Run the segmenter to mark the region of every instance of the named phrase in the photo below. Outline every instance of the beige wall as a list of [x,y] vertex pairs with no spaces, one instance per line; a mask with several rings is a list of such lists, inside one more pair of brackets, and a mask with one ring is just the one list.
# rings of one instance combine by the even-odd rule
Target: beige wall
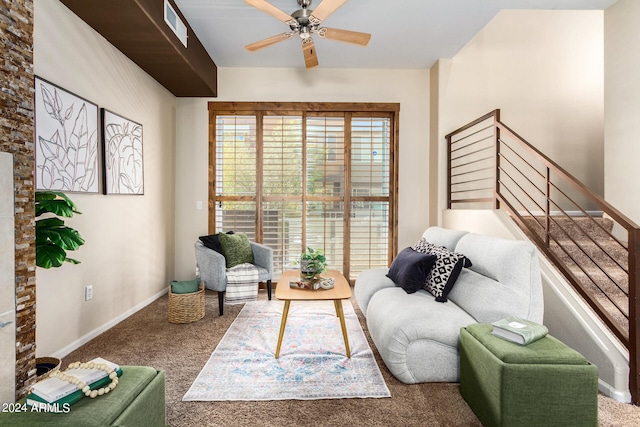
[[[428,224],[429,192],[428,186],[429,78],[429,70],[381,70],[349,69],[263,69],[219,68],[218,73],[219,101],[302,101],[325,102],[400,102],[399,243],[401,248],[413,244]],[[176,195],[176,275],[181,278],[194,277],[195,265],[193,243],[199,236],[207,233],[207,215],[206,206],[208,195],[207,184],[208,132],[207,99],[179,99],[177,117],[176,185],[179,190]],[[197,210],[197,201],[203,201],[203,210]]]
[[429,189],[431,196],[429,207],[429,225],[439,225],[439,214],[442,208],[439,206],[438,197],[443,182],[439,179],[439,152],[440,108],[440,88],[439,84],[440,78],[440,68],[439,61],[430,69],[430,86],[429,147]]
[[[63,355],[85,340],[129,313],[166,289],[167,283],[173,276],[174,250],[174,208],[175,98],[58,1],[35,0],[34,62],[37,75],[95,103],[143,125],[145,196],[133,196],[69,194],[83,214],[68,221],[69,225],[77,229],[87,243],[72,255],[83,263],[49,270],[37,268],[37,355]],[[93,285],[93,300],[84,302],[84,285]]]
[[[501,12],[484,28],[452,59],[442,59],[434,67],[433,73],[439,75],[437,80],[439,103],[438,139],[430,142],[439,146],[439,183],[445,182],[446,153],[444,135],[496,108],[500,108],[502,121],[596,192],[603,193],[603,52],[603,11],[508,11]],[[441,209],[445,207],[446,195],[444,186],[439,184]]]
[[606,10],[604,19],[605,57],[605,148],[604,164],[606,199],[636,223],[640,225],[640,182],[638,168],[640,153],[639,133],[640,129],[640,56],[637,51],[640,44],[640,2],[636,0],[621,0]]

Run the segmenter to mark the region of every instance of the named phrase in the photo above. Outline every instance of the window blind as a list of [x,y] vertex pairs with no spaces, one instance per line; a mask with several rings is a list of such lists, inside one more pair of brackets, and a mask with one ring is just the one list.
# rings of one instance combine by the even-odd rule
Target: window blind
[[[212,109],[213,128],[211,149],[215,156],[210,156],[215,181],[212,185],[211,215],[216,219],[209,224],[212,232],[233,230],[247,233],[250,239],[270,246],[274,251],[275,280],[283,270],[292,268],[306,247],[325,250],[330,269],[341,270],[350,279],[366,268],[387,266],[392,254],[395,231],[392,218],[395,207],[391,191],[395,186],[393,169],[393,112],[377,116],[369,112],[340,111],[331,104],[313,105],[306,111],[307,104],[274,104],[248,103],[220,103],[228,108]],[[367,110],[376,104],[366,104]]]
[[352,158],[351,163],[351,217],[350,274],[353,279],[366,268],[384,267],[388,265],[389,253],[390,165],[391,147],[390,118],[355,117],[352,119],[351,134],[352,138],[351,143]]

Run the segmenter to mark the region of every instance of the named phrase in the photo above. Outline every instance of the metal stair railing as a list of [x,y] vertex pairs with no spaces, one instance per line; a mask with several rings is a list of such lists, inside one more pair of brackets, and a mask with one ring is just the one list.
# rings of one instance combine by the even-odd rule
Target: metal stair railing
[[447,205],[448,209],[463,208],[504,209],[564,276],[629,351],[630,371],[629,386],[633,403],[638,406],[640,397],[640,326],[638,319],[640,312],[640,227],[500,121],[500,110],[494,110],[447,135]]

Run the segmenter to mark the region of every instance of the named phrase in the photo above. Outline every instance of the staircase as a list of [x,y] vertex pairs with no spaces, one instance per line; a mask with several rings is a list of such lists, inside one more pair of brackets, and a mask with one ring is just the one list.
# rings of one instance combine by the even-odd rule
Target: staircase
[[502,209],[512,218],[580,295],[629,352],[629,386],[632,402],[638,406],[640,397],[640,293],[640,228],[625,216],[526,141],[500,121],[500,110],[495,110],[447,135],[448,153],[447,201],[449,209]]
[[[612,237],[613,221],[602,217],[572,217],[552,218],[549,234],[549,249],[565,266],[578,281],[583,292],[591,296],[595,301],[621,328],[624,334],[628,336],[629,327],[628,284],[628,254],[626,243]],[[544,218],[538,217],[522,217],[525,224],[523,230],[526,234],[535,233],[540,241],[545,239]]]

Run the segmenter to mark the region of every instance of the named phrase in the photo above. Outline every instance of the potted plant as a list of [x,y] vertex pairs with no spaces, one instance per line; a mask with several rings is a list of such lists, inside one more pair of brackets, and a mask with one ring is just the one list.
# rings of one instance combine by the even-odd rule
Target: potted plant
[[[36,191],[35,206],[35,211],[36,218],[43,215],[44,217],[36,220],[36,265],[43,268],[60,267],[65,261],[75,265],[81,262],[67,256],[67,251],[74,251],[84,244],[84,240],[78,231],[66,226],[60,217],[70,218],[75,214],[81,213],[73,202],[65,194],[58,191]],[[54,357],[36,357],[36,364],[37,376],[45,379],[49,372],[59,369],[61,360]]]
[[64,220],[58,217],[70,218],[75,214],[81,214],[74,203],[63,192],[49,191],[37,191],[35,195],[35,218],[45,214],[53,214],[36,220],[36,265],[43,268],[60,267],[65,261],[76,265],[80,261],[67,257],[67,251],[77,249],[86,242],[75,229],[65,226]]
[[[35,217],[46,216],[36,220],[36,266],[43,268],[60,267],[65,261],[76,265],[80,261],[67,257],[66,251],[75,250],[84,244],[84,240],[76,230],[65,225],[64,220],[58,217],[70,218],[75,214],[81,214],[74,203],[63,192],[49,191],[37,191],[35,195]],[[50,357],[37,357],[36,362],[37,377],[46,378],[49,372],[59,369],[61,364],[61,359]]]
[[317,275],[327,271],[327,264],[323,249],[319,249],[315,250],[307,246],[307,251],[302,254],[300,260],[300,268],[301,272],[306,278],[311,279]]

